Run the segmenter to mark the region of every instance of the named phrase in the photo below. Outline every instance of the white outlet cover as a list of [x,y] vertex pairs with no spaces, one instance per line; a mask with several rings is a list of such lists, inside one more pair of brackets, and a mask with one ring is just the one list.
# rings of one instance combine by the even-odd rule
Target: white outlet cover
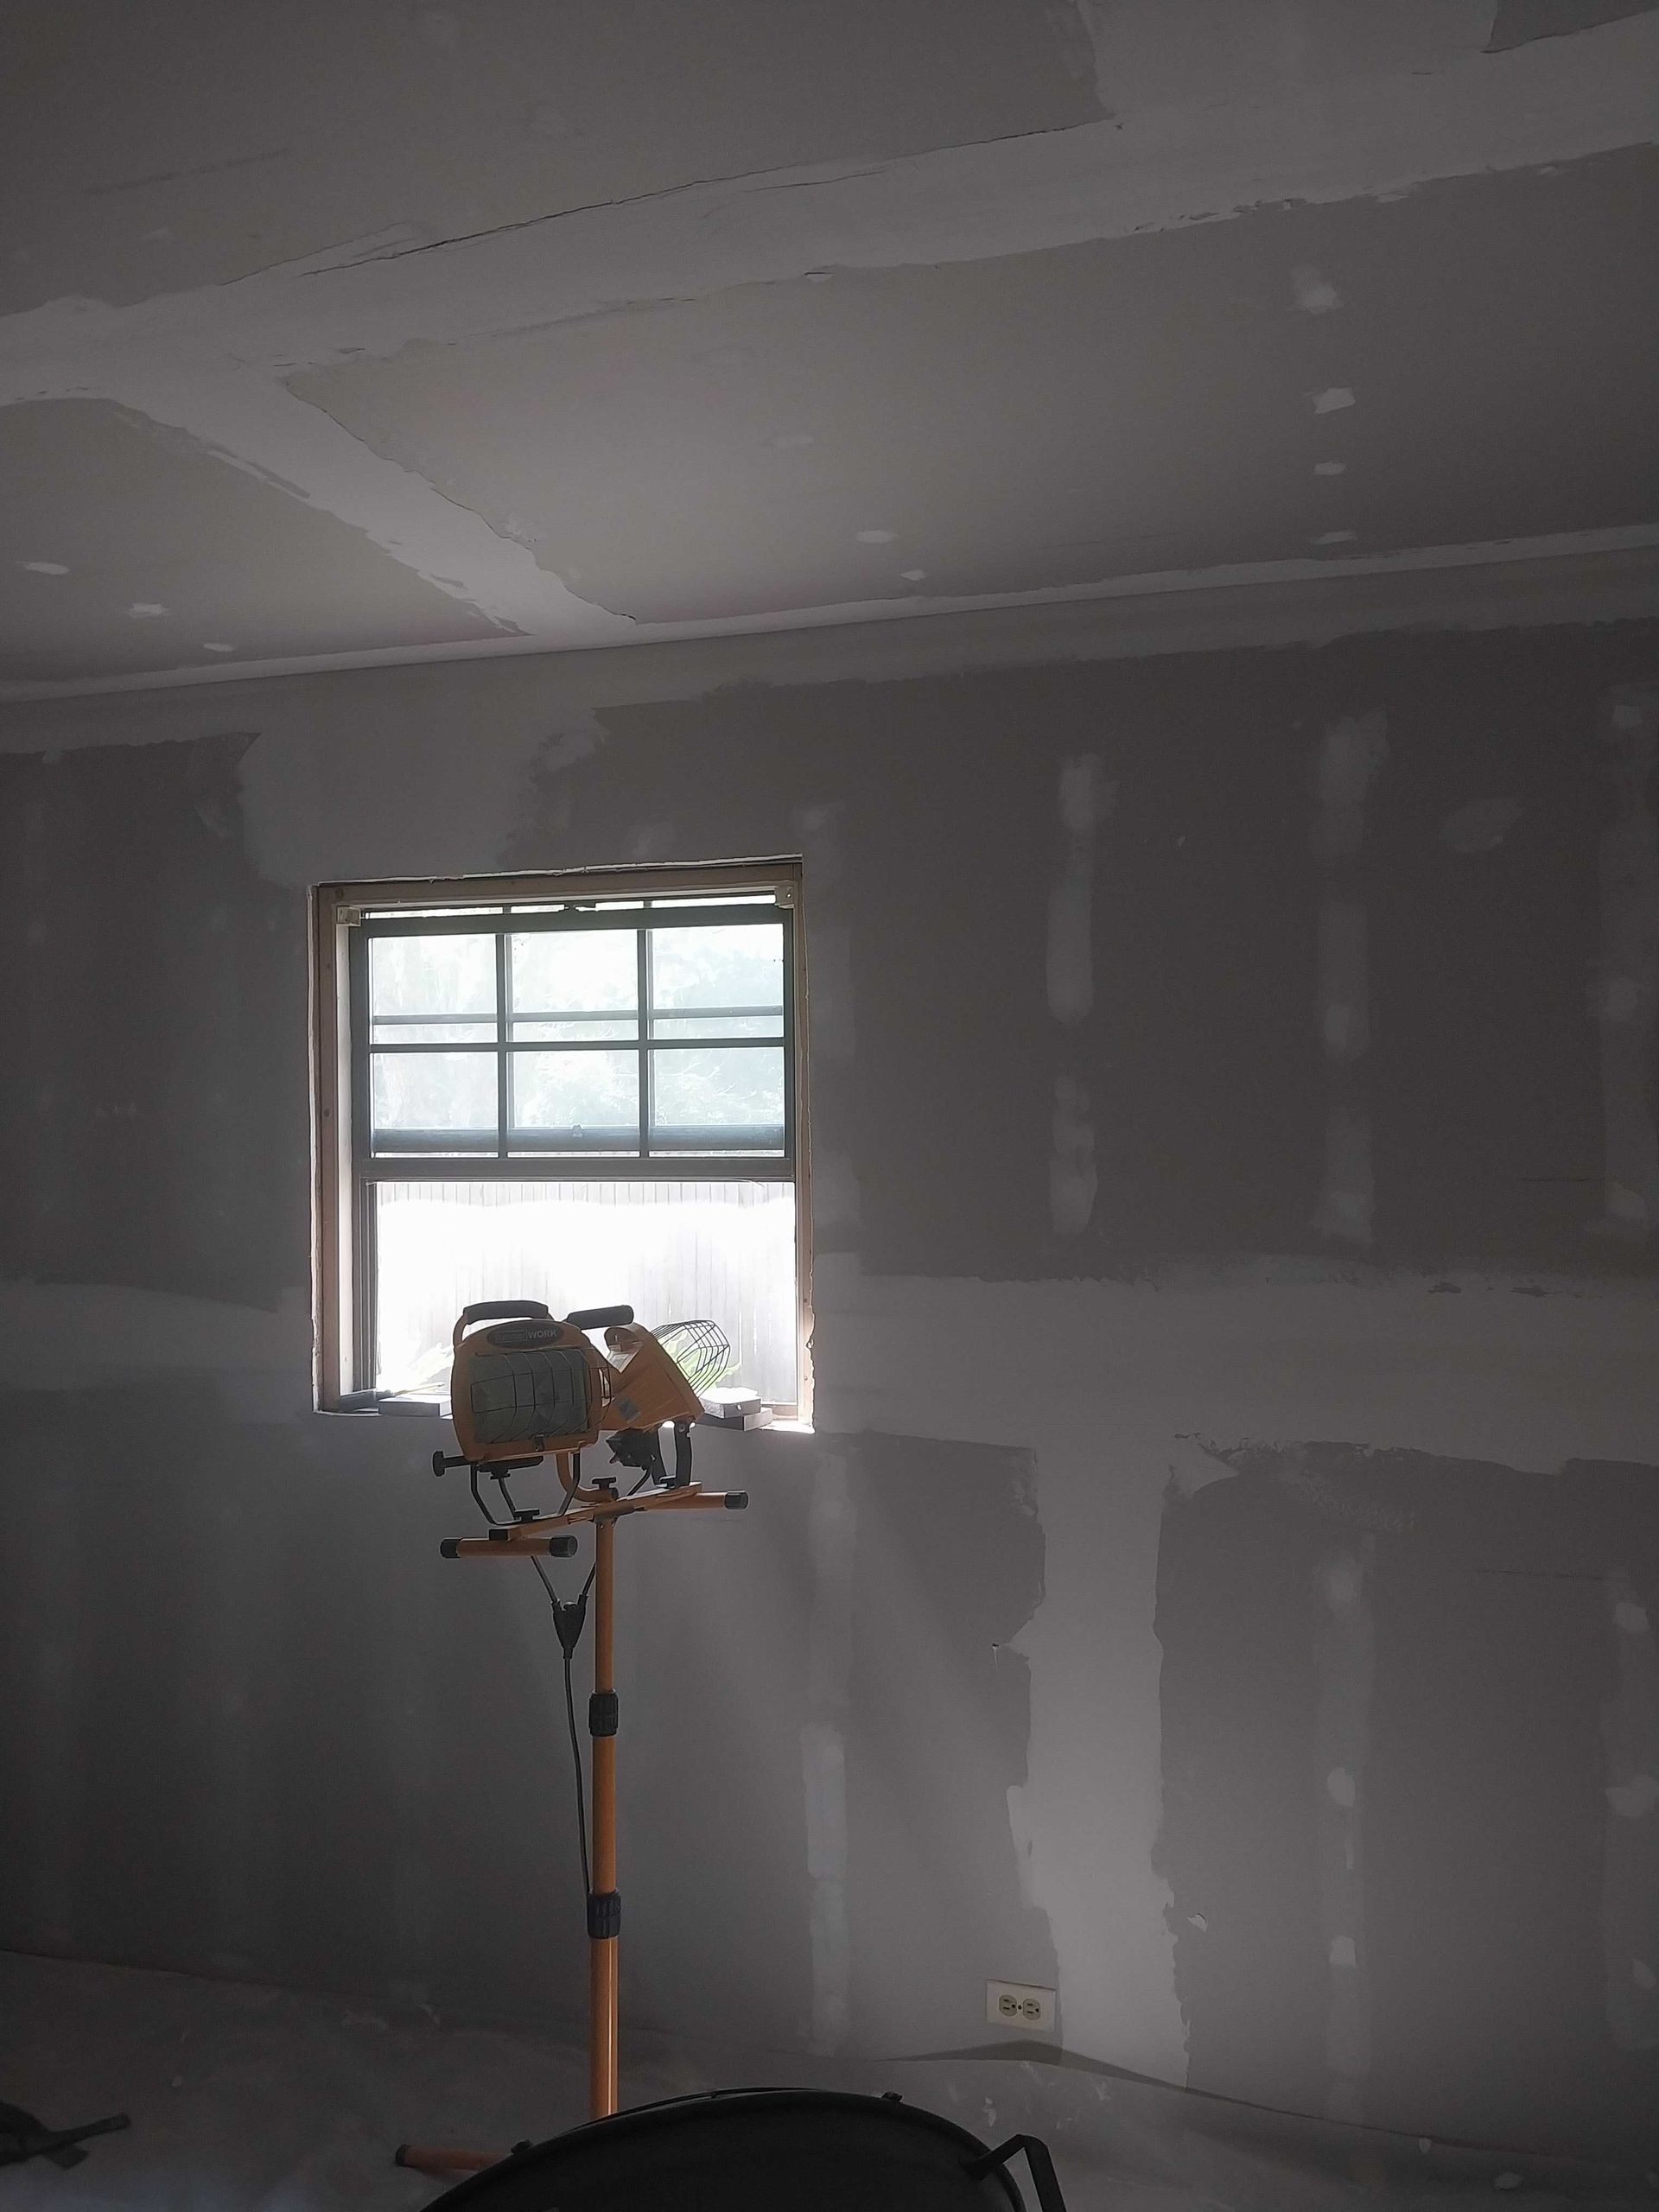
[[987,1982],[987,2020],[991,2024],[1003,2030],[1014,2029],[1033,2033],[1052,2035],[1055,2028],[1056,1993],[1052,1988],[998,1981]]

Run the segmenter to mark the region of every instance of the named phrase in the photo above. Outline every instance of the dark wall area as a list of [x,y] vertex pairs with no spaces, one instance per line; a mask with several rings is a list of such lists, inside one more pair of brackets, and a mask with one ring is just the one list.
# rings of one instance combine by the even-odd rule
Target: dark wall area
[[[1159,1601],[1166,1796],[1160,1859],[1173,1885],[1171,1914],[1195,2084],[1259,2102],[1275,2102],[1290,2070],[1304,2109],[1323,2109],[1342,2054],[1332,2047],[1333,1981],[1364,1985],[1370,2096],[1436,2138],[1471,2134],[1473,2111],[1491,2140],[1535,2147],[1643,2152],[1659,2094],[1659,2003],[1638,1977],[1654,1935],[1653,1868],[1607,1911],[1608,1850],[1621,1646],[1659,1611],[1659,1522],[1653,1468],[1573,1463],[1549,1476],[1419,1454],[1315,1445],[1227,1451],[1234,1474],[1170,1505],[1161,1548]],[[1343,1654],[1325,1628],[1333,1605],[1363,1622],[1365,1721],[1354,1766],[1309,1770]],[[1642,2023],[1616,2051],[1606,2040],[1610,1977],[1637,1996]],[[1338,1825],[1346,1895],[1321,1886],[1322,1820]],[[1332,1955],[1346,1933],[1355,1956]]]
[[0,1154],[0,1268],[36,1281],[114,1282],[267,1305],[307,1274],[306,1069],[293,1050],[305,1018],[304,915],[292,898],[257,880],[241,842],[238,769],[251,734],[158,747],[90,749],[56,761],[12,756],[0,765],[0,908],[11,954],[0,977],[0,1007],[10,1065]]

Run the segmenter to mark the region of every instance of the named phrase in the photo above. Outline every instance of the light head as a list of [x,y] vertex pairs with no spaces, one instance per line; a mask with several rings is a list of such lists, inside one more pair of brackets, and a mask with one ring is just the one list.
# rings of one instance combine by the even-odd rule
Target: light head
[[[452,1416],[464,1458],[480,1467],[546,1454],[575,1454],[592,1446],[602,1433],[656,1428],[696,1420],[702,1408],[690,1381],[657,1334],[636,1324],[630,1306],[579,1309],[559,1321],[540,1300],[494,1300],[469,1305],[455,1322],[451,1389]],[[701,1365],[714,1362],[716,1339],[722,1370],[730,1350],[714,1324],[671,1324],[663,1336],[697,1343]],[[603,1327],[609,1357],[601,1353],[587,1332]]]

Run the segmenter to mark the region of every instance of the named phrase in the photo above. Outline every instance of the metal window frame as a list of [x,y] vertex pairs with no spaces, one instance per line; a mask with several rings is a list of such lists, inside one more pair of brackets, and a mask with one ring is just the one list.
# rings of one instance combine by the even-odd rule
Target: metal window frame
[[[796,1195],[798,1408],[810,1408],[810,1259],[805,1034],[805,974],[799,860],[785,859],[543,874],[329,884],[316,887],[311,902],[313,971],[315,1398],[321,1410],[336,1409],[371,1377],[376,1329],[375,1185],[380,1182],[774,1181],[792,1183]],[[779,1152],[693,1150],[693,1130],[652,1133],[650,1076],[653,1055],[675,1049],[779,1049],[779,1038],[652,1039],[648,975],[638,974],[633,1038],[512,1042],[509,1026],[511,1015],[511,937],[543,931],[630,929],[638,931],[639,969],[646,969],[651,927],[737,926],[762,918],[756,907],[661,906],[662,900],[768,898],[784,929],[782,1023],[785,1116]],[[438,1133],[398,1154],[373,1151],[367,1077],[371,1052],[414,1051],[421,1046],[371,1045],[365,944],[371,936],[483,933],[495,938],[495,997],[493,1042],[431,1046],[430,1050],[492,1052],[497,1056],[497,1129],[487,1141],[454,1150],[454,1133]],[[516,1052],[637,1050],[639,1058],[639,1153],[533,1151],[511,1148],[509,1073]],[[603,900],[652,902],[607,909]],[[434,907],[466,908],[465,913],[432,914]]]

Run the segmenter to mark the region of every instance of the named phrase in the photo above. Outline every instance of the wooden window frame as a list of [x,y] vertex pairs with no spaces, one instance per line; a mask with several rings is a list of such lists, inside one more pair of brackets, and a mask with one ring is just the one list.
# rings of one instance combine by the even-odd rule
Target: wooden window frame
[[[785,1070],[794,1157],[781,1168],[773,1160],[634,1163],[632,1179],[697,1179],[696,1166],[716,1167],[722,1179],[792,1180],[796,1201],[796,1299],[798,1405],[781,1412],[810,1421],[811,1394],[810,1115],[805,1044],[808,1025],[801,862],[787,858],[729,862],[321,884],[310,898],[313,1217],[314,1403],[322,1412],[357,1411],[365,1383],[357,1373],[361,1192],[354,1128],[351,931],[362,916],[444,906],[523,905],[770,893],[790,917]],[[492,1155],[437,1155],[446,1180],[517,1179],[553,1182],[590,1180],[556,1154],[493,1160]]]

